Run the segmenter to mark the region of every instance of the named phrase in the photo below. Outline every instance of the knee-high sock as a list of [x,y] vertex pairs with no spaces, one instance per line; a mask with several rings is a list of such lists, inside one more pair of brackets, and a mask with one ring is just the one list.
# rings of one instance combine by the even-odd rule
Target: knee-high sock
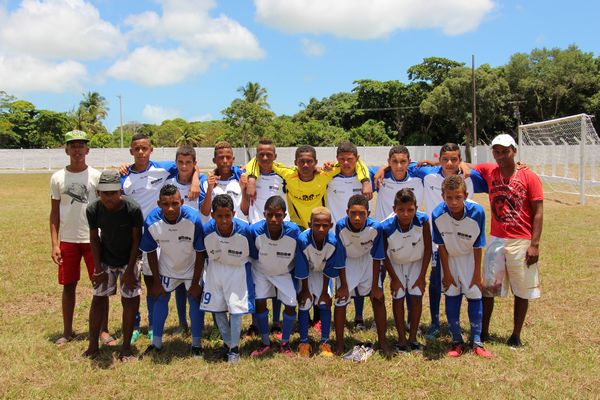
[[153,345],[158,348],[162,348],[162,339],[164,328],[165,322],[167,318],[168,314],[168,306],[171,295],[170,293],[166,293],[163,297],[162,295],[155,299],[153,306]]
[[363,319],[363,313],[365,297],[361,296],[355,296],[354,298],[355,314],[354,320],[357,321],[362,321]]
[[450,296],[446,295],[446,313],[448,321],[450,331],[452,335],[453,342],[463,342],[460,325],[460,311],[462,299],[462,294],[457,296]]
[[263,312],[259,313],[255,313],[256,318],[258,325],[259,332],[261,336],[261,340],[263,344],[268,345],[270,344],[269,336],[268,319],[268,309]]
[[151,330],[153,329],[153,312],[155,301],[155,300],[154,296],[148,294],[146,297],[147,302],[148,318],[148,329]]
[[472,344],[481,345],[482,316],[482,298],[478,299],[468,299],[468,313],[470,325],[470,339]]
[[199,303],[193,296],[188,296],[188,300],[190,304],[189,314],[191,323],[192,341],[192,346],[196,347],[200,347],[201,343],[201,339],[203,327],[204,312],[201,312],[199,308]]
[[430,277],[429,294],[429,300],[431,317],[432,325],[439,327],[440,323],[440,312],[441,290],[441,270],[439,266],[437,266],[431,269]]
[[284,312],[283,316],[282,335],[282,342],[285,343],[289,342],[290,336],[293,329],[296,318],[296,314],[294,311],[294,314],[290,315]]
[[273,323],[279,323],[281,320],[281,314],[282,302],[276,298],[275,297],[272,301],[273,317]]
[[300,337],[300,342],[303,343],[308,343],[309,339],[308,340],[309,318],[309,310],[300,310],[298,313],[298,318]]
[[321,320],[321,343],[327,342],[330,336],[331,322],[331,307],[324,305],[319,305],[319,309]]
[[221,335],[223,341],[226,346],[230,346],[231,336],[231,329],[228,317],[226,312],[219,312],[217,313],[213,313],[216,323]]
[[186,316],[186,310],[187,306],[186,302],[188,297],[187,292],[185,285],[182,283],[176,288],[175,293],[176,306],[178,315],[179,326],[184,327],[188,326]]
[[230,348],[234,348],[239,346],[242,326],[242,314],[236,315],[230,315],[230,327],[231,333],[230,344]]

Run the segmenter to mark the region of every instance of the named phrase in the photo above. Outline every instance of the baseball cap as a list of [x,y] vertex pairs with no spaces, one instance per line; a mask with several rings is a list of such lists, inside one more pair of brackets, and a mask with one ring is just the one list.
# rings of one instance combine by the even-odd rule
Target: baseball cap
[[105,170],[101,172],[101,173],[97,187],[97,191],[117,191],[121,190],[121,184],[120,177],[118,171],[110,170]]
[[497,136],[492,140],[491,146],[499,145],[505,147],[509,147],[511,146],[516,149],[517,145],[513,137],[508,134],[501,134]]
[[79,140],[83,141],[88,142],[89,140],[86,133],[84,131],[78,130],[74,130],[67,132],[65,135],[65,143],[69,143],[71,141]]

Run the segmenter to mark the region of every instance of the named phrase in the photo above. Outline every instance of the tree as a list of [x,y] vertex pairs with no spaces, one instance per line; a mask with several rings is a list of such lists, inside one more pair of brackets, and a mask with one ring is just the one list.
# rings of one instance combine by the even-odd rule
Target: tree
[[267,99],[267,90],[258,83],[254,82],[248,82],[245,86],[239,87],[237,91],[243,95],[243,100],[249,103],[254,104],[262,108],[270,108]]
[[348,136],[350,141],[357,146],[392,146],[398,144],[398,142],[392,139],[387,134],[385,125],[383,121],[367,120],[362,126],[351,129]]
[[414,81],[421,81],[429,83],[434,87],[438,86],[447,78],[450,71],[454,68],[463,67],[464,63],[455,61],[441,57],[427,57],[429,58],[424,58],[422,63],[410,67],[407,71],[409,80]]
[[197,146],[201,143],[204,138],[202,134],[198,132],[194,125],[188,123],[183,127],[178,127],[179,133],[180,131],[180,136],[176,139],[175,143],[180,146],[181,145],[186,145]]
[[235,99],[229,107],[221,112],[225,116],[224,120],[229,129],[221,139],[229,141],[232,146],[249,147],[254,147],[257,143],[259,138],[265,135],[267,128],[275,116],[273,112],[256,104],[243,100]]
[[99,133],[108,133],[102,122],[107,116],[109,110],[106,99],[97,92],[88,92],[80,102],[79,106],[73,114],[77,122],[77,128],[86,132],[92,136]]

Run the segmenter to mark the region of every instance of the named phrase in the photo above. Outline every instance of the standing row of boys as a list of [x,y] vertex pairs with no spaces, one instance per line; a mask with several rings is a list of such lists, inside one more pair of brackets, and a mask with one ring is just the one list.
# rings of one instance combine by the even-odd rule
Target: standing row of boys
[[[383,292],[384,279],[388,274],[398,340],[394,352],[422,351],[422,346],[417,340],[427,269],[432,264],[429,288],[431,324],[425,337],[434,338],[440,334],[439,304],[443,287],[446,297],[446,313],[453,343],[447,355],[458,358],[466,349],[459,324],[462,296],[467,297],[471,347],[477,356],[492,357],[482,344],[489,339],[489,323],[495,295],[506,295],[509,286],[515,296],[515,325],[507,344],[517,347],[529,300],[540,296],[537,262],[541,232],[543,195],[539,179],[531,170],[515,165],[516,142],[508,135],[498,135],[491,144],[495,162],[469,166],[461,162],[459,146],[447,143],[440,151],[439,166],[416,166],[405,146],[393,146],[389,152],[388,165],[378,171],[365,167],[352,143],[342,143],[337,150],[337,164],[317,168],[316,150],[311,146],[298,146],[293,169],[275,162],[276,152],[272,141],[260,140],[256,157],[243,170],[235,166],[232,147],[224,141],[216,145],[214,155],[215,170],[207,176],[197,172],[194,148],[185,145],[177,150],[175,162],[151,162],[152,145],[145,135],[134,135],[130,150],[135,162],[116,171],[99,172],[86,165],[87,137],[81,130],[66,133],[66,149],[71,164],[51,177],[52,207],[50,220],[53,259],[59,266],[59,281],[63,286],[63,333],[59,345],[73,339],[72,321],[80,259],[83,255],[95,290],[90,313],[90,343],[85,355],[93,357],[99,353],[98,340],[110,345],[115,341],[108,332],[108,296],[115,294],[119,277],[123,308],[123,344],[120,355],[124,361],[133,357],[130,345],[140,336],[139,300],[141,295],[140,272],[147,287],[148,335],[152,343],[144,353],[160,352],[171,292],[175,291],[181,329],[187,329],[186,298],[189,302],[193,356],[202,356],[201,338],[205,311],[211,311],[224,343],[223,356],[231,363],[238,362],[243,313],[253,313],[253,328],[260,334],[261,345],[250,354],[257,358],[273,350],[270,338],[267,299],[273,299],[273,329],[282,354],[294,355],[289,340],[297,318],[300,335],[299,356],[309,357],[313,349],[309,341],[310,308],[321,332],[318,354],[330,357],[335,353],[330,344],[331,307],[334,302],[335,352],[347,359],[365,360],[374,349],[358,345],[344,354],[345,307],[355,298],[355,328],[362,328],[364,297],[371,297],[380,350],[390,353],[386,338],[386,311]],[[492,215],[492,230],[482,277],[481,267],[485,240],[485,216],[482,206],[468,199],[476,192],[489,192]],[[372,186],[379,188],[374,218],[370,217]],[[405,298],[409,306],[407,339],[404,311]],[[284,308],[282,324],[279,319],[281,304]],[[336,290],[332,300],[334,277]]]

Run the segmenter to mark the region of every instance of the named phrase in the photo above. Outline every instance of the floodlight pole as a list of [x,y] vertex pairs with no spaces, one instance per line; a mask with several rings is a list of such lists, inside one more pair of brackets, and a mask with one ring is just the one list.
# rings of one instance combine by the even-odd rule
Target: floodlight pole
[[123,128],[122,109],[122,95],[117,95],[118,99],[119,99],[120,117],[120,147],[123,148]]

